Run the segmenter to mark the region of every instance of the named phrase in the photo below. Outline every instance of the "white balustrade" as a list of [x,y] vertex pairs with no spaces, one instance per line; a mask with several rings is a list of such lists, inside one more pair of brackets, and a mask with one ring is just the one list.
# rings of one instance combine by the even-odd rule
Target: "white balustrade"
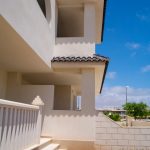
[[[41,128],[41,124],[42,118],[41,120],[42,115],[41,108],[42,102],[41,104],[34,102],[34,104],[34,105],[23,104],[24,103],[20,103],[4,100],[0,99],[0,150],[22,150],[27,148],[33,145],[39,144],[40,140]],[[33,106],[36,105],[38,106]]]

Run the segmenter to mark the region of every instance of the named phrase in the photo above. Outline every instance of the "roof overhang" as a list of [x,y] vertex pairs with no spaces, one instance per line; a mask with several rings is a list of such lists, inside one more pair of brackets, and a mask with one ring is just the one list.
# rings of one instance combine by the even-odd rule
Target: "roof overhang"
[[43,60],[26,42],[12,27],[1,15],[0,18],[0,69],[10,72],[50,72],[50,68]]
[[101,43],[103,40],[104,27],[105,19],[106,5],[107,0],[93,0],[93,2],[95,1],[96,16],[96,43]]
[[52,59],[52,67],[54,72],[65,72],[72,73],[81,74],[83,69],[94,69],[95,71],[95,82],[96,94],[101,93],[105,78],[109,61],[109,59],[105,57],[101,56],[94,55],[93,57],[56,57]]
[[109,62],[108,60],[105,64],[105,67],[103,77],[101,86],[99,94],[100,92],[101,94],[103,86],[105,79],[106,75]]

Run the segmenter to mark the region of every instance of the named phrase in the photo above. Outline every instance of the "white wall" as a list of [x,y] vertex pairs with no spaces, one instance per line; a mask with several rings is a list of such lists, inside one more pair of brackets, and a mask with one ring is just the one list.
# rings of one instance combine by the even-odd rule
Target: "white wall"
[[[47,64],[50,66],[51,62],[50,61],[53,56],[72,56],[70,55],[79,56],[92,56],[95,51],[95,36],[96,38],[95,31],[95,8],[94,4],[90,3],[86,3],[84,7],[84,37],[82,38],[57,38],[56,45],[54,49],[55,42],[55,38],[57,34],[57,24],[58,12],[56,2],[55,0],[46,0],[46,14],[47,12],[46,19],[44,16],[36,0],[29,0],[31,1],[23,0],[6,0],[0,2],[0,13],[15,30],[27,43],[42,59]],[[54,50],[54,55],[53,53]]]
[[7,84],[7,73],[4,71],[0,70],[0,99],[5,99],[6,90]]
[[21,85],[19,88],[19,92],[18,99],[19,99],[24,103],[26,103],[31,104],[34,99],[37,96],[41,96],[39,97],[43,100],[44,104],[45,102],[44,109],[46,109],[48,103],[50,107],[51,105],[51,109],[53,105],[54,93],[54,86],[52,85]]
[[95,140],[95,119],[96,115],[95,108],[95,85],[94,80],[95,82],[95,77],[94,70],[84,70],[82,73],[82,83],[81,81],[82,87],[82,101],[81,99],[82,106],[81,111],[76,111],[66,110],[47,110],[46,113],[47,114],[44,119],[44,124],[42,134],[44,136],[51,136],[57,139],[74,140],[93,141]]
[[95,9],[95,5],[91,3],[85,3],[84,8],[84,36],[82,37],[60,37],[56,39],[56,44],[54,48],[54,54],[53,56],[88,56],[92,56],[94,53],[95,55],[95,50],[96,32],[96,26],[95,21],[96,23]]
[[[55,9],[55,2],[56,1],[52,0],[52,18],[51,18],[49,23],[48,23],[41,10],[36,0],[29,0],[31,1],[23,0],[3,0],[5,1],[0,1],[0,13],[8,22],[15,30],[27,43],[43,60],[44,62],[50,66],[50,59],[52,58],[54,42],[55,38],[54,36],[55,34],[55,17],[54,13]],[[46,12],[50,12],[50,9],[49,11]]]
[[8,73],[7,85],[6,98],[6,99],[10,100],[24,103],[31,104],[33,100],[36,96],[40,96],[41,98],[44,102],[46,101],[51,102],[51,109],[53,108],[53,104],[54,92],[54,86],[52,85],[33,85],[27,84],[23,85],[22,82],[22,77],[20,73]]
[[96,13],[95,6],[95,5],[91,3],[85,3],[84,14],[84,37],[88,40],[86,41],[95,42],[96,40],[96,18],[95,11]]
[[51,136],[56,139],[66,140],[87,141],[94,141],[95,139],[95,114],[85,113],[82,111],[67,111],[59,110],[61,111],[55,110],[48,110],[44,118],[44,123],[42,133],[43,136]]
[[[94,43],[90,43],[76,42],[69,42],[71,43],[63,42],[66,40],[67,42],[67,38],[60,38],[58,39],[57,37],[57,40],[61,41],[60,40],[62,41],[60,42],[59,42],[55,45],[54,50],[54,57],[61,56],[82,56],[80,57],[85,56],[85,57],[88,56],[93,56],[94,53],[95,55],[95,45]],[[72,41],[76,41],[74,40],[79,38],[72,38]]]
[[146,150],[150,149],[150,127],[144,127],[146,128],[138,127],[122,127],[101,113],[100,112],[98,116],[96,119],[96,140],[95,144],[97,144],[97,150],[99,146],[99,149],[116,150],[124,149],[125,150],[129,149],[134,150]]
[[81,87],[81,106],[82,110],[87,111],[93,113],[91,112],[95,111],[95,74],[94,69],[86,69],[82,71]]
[[[25,103],[31,104],[32,101],[38,94],[44,102],[45,104],[43,111],[44,120],[43,124],[42,133],[43,136],[51,136],[58,139],[80,140],[87,141],[94,141],[95,139],[95,119],[96,115],[95,108],[95,76],[94,69],[86,69],[82,71],[82,79],[81,84],[82,92],[81,94],[82,98],[81,102],[82,104],[81,111],[63,110],[53,110],[54,94],[54,86],[52,85],[21,85],[21,75],[17,73],[9,73],[8,75],[7,94],[8,100],[12,100]],[[71,97],[70,95],[70,99],[71,101]],[[61,96],[60,99],[61,101]]]
[[6,95],[6,99],[9,100],[20,102],[22,101],[18,99],[19,93],[18,89],[19,89],[20,84],[21,86],[22,77],[21,79],[21,74],[19,73],[8,73],[7,76],[7,86]]

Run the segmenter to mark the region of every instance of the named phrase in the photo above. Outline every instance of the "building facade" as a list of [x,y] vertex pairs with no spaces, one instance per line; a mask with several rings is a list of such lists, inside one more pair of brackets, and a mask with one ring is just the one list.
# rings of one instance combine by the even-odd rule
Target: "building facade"
[[[101,92],[109,59],[108,58],[95,54],[95,44],[102,42],[104,26],[104,19],[106,0],[31,0],[30,1],[24,0],[6,0],[0,2],[0,86],[0,98],[2,99],[1,106],[3,112],[1,122],[5,121],[4,117],[6,112],[3,109],[3,100],[14,101],[18,103],[32,104],[32,102],[38,95],[44,104],[42,111],[42,122],[41,126],[42,130],[40,135],[46,137],[52,137],[57,140],[84,141],[91,142],[95,142],[95,118],[97,115],[95,108],[95,96]],[[14,116],[14,110],[9,109],[8,112],[8,120],[13,124],[13,120],[10,121],[9,111],[12,110],[12,116]],[[1,128],[3,137],[4,126],[2,122]],[[24,112],[20,112],[23,116],[25,119]]]

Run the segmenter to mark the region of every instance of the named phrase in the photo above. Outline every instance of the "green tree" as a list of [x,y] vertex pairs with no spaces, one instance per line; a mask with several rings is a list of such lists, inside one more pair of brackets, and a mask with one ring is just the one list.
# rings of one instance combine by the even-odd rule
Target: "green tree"
[[121,119],[120,115],[118,113],[108,112],[104,112],[104,114],[110,118],[115,121],[120,121]]
[[112,113],[109,117],[113,120],[116,121],[120,121],[121,119],[120,115],[116,113]]
[[134,117],[136,120],[138,117],[141,118],[146,117],[148,114],[148,108],[147,110],[148,106],[144,103],[142,102],[138,103],[132,102],[134,103],[128,103],[124,105],[123,106],[124,110],[128,111],[127,112],[127,115]]

